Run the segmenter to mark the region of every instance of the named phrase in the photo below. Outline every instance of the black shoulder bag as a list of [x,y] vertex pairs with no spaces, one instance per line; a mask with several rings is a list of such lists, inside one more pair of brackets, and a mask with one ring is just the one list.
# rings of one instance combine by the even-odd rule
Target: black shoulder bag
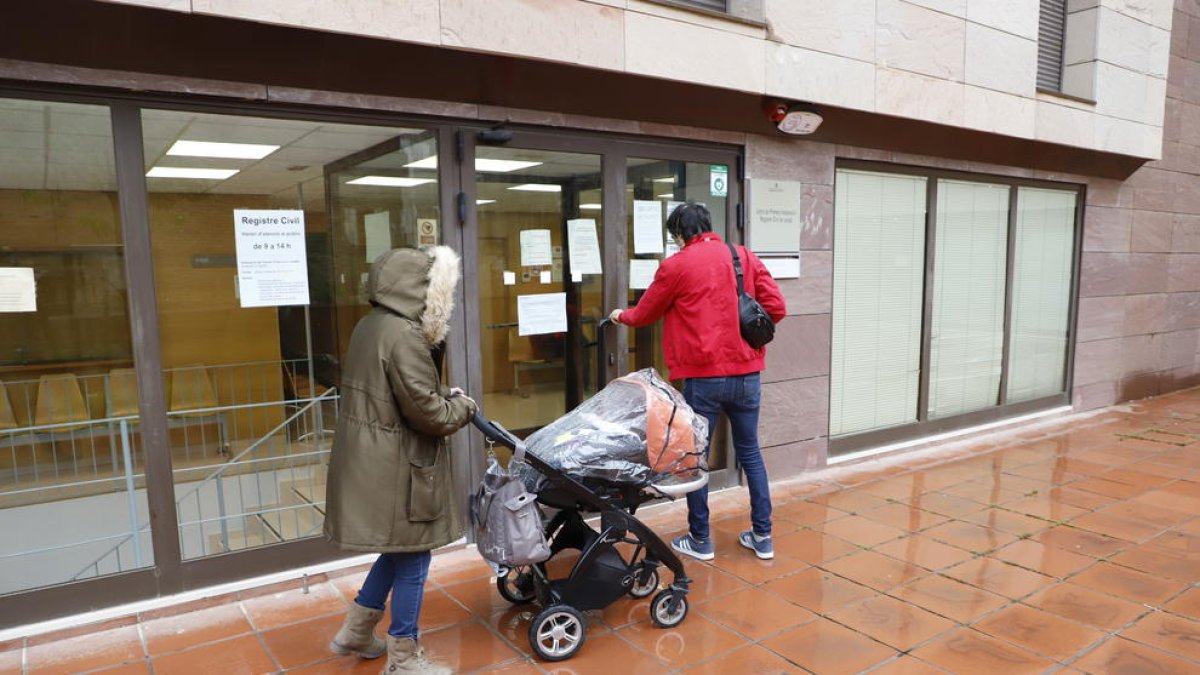
[[726,242],[731,252],[737,281],[738,304],[740,331],[744,340],[754,349],[761,349],[773,339],[775,330],[775,325],[768,314],[756,300],[744,291],[743,274],[740,257],[732,244]]

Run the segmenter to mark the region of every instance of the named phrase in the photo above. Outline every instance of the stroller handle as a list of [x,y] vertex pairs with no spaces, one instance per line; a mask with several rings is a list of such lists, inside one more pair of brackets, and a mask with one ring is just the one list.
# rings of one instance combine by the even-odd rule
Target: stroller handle
[[504,428],[499,422],[485,418],[478,410],[472,418],[471,423],[489,440],[498,443],[515,451],[519,445],[523,445],[523,441]]

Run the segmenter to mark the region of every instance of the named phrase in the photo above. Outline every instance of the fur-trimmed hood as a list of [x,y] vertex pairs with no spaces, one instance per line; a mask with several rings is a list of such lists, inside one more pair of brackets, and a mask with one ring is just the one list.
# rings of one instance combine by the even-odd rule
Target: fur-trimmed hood
[[369,301],[373,304],[420,323],[424,338],[431,347],[440,343],[446,338],[454,305],[454,295],[460,276],[459,255],[448,246],[436,246],[421,250],[405,248],[390,250],[380,255],[373,263],[368,280]]

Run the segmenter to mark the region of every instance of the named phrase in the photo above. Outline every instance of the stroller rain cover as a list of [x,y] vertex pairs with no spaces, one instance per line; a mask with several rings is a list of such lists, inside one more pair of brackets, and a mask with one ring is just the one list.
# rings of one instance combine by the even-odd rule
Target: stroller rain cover
[[[525,442],[527,449],[552,466],[585,483],[590,479],[616,484],[642,487],[676,481],[685,482],[698,478],[698,473],[708,469],[704,458],[708,438],[707,419],[693,412],[679,392],[661,378],[653,368],[645,368],[612,381],[602,390],[569,413],[531,435]],[[528,490],[537,493],[545,478],[525,464],[520,467]]]

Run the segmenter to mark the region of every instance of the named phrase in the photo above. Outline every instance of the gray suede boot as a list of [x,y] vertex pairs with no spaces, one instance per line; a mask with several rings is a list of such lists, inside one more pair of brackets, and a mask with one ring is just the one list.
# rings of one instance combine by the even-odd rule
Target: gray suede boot
[[387,649],[387,645],[375,635],[375,627],[383,615],[383,611],[364,607],[352,601],[344,623],[329,645],[330,650],[335,653],[344,655],[353,654],[365,659],[373,659],[383,655]]
[[388,636],[387,640],[388,662],[382,671],[380,675],[451,675],[451,669],[435,662],[430,660],[414,639]]

